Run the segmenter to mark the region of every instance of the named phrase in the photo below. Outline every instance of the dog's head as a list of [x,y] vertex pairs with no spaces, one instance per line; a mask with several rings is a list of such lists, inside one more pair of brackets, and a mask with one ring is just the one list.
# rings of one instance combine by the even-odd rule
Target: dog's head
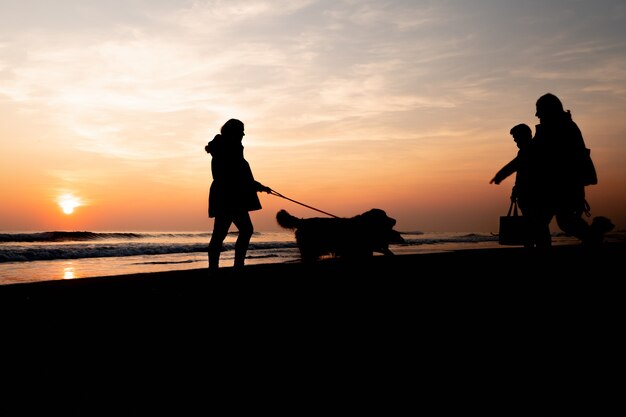
[[363,213],[359,216],[362,221],[371,227],[375,227],[379,229],[390,229],[394,227],[396,223],[395,219],[388,216],[384,210],[375,208]]
[[399,232],[393,229],[396,223],[396,219],[389,217],[384,210],[374,208],[360,215],[360,223],[363,227],[363,239],[371,244],[374,251],[380,251],[386,254],[391,254],[387,246],[392,243],[402,244],[406,242]]

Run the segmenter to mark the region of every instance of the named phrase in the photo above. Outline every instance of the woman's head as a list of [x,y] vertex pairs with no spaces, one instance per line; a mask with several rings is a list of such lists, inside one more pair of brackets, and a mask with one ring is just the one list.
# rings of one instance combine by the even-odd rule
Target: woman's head
[[547,93],[542,96],[537,100],[536,105],[536,112],[535,116],[540,119],[552,119],[557,118],[561,116],[565,113],[562,103],[558,97],[551,93]]
[[237,119],[229,119],[221,128],[220,133],[225,136],[234,137],[238,137],[238,136],[242,137],[245,135],[244,130],[244,123]]

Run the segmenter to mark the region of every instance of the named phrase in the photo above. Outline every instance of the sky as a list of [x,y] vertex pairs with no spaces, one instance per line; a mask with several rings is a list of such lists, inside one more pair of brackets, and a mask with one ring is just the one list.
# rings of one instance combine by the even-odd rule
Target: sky
[[597,167],[599,184],[586,187],[592,215],[609,216],[620,230],[626,227],[626,3],[620,0],[460,0],[456,1],[264,0],[189,1],[185,0],[0,0],[0,231],[88,230],[93,231],[211,231],[213,222],[207,215],[207,195],[211,181],[210,156],[203,149],[227,119],[237,118],[245,123],[245,155],[257,180],[291,200],[260,192],[263,209],[251,213],[256,231],[279,231],[274,215],[282,208],[299,217],[326,217],[314,209],[347,218],[378,207],[397,220],[396,231],[497,232],[499,217],[507,213],[514,176],[497,185],[488,182],[518,151],[508,130],[520,122],[536,126],[535,102],[543,93],[556,93],[579,126]]

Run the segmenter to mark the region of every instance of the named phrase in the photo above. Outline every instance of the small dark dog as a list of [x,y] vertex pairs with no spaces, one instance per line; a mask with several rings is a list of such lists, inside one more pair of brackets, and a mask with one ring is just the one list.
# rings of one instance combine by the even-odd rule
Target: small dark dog
[[389,249],[389,243],[406,243],[398,231],[393,230],[397,220],[389,217],[382,209],[373,209],[359,215],[348,218],[298,218],[281,209],[276,216],[277,222],[282,227],[295,230],[296,240],[303,262],[312,262],[325,255],[355,259],[371,257],[376,251],[385,255],[395,255]]
[[611,220],[606,217],[602,216],[595,216],[590,226],[590,232],[586,239],[583,240],[583,244],[592,245],[598,245],[604,243],[604,235],[609,232],[613,230],[615,227]]

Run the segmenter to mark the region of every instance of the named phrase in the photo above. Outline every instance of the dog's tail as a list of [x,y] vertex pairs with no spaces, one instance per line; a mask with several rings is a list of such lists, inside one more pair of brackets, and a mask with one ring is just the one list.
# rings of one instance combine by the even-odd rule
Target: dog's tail
[[283,209],[277,212],[276,219],[279,225],[284,228],[293,229],[297,228],[299,223],[300,219],[288,213],[286,210]]

